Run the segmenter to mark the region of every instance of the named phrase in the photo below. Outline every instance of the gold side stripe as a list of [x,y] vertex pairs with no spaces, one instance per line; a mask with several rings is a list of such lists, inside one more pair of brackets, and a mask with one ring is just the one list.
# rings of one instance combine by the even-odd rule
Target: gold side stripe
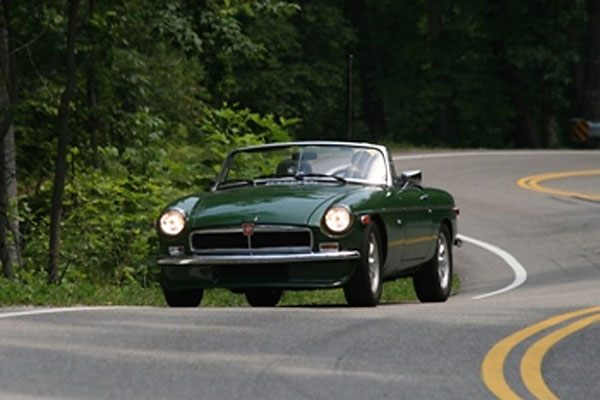
[[421,243],[429,241],[433,241],[437,239],[437,235],[432,235],[434,236],[426,236],[414,238],[406,239],[399,240],[388,243],[388,247],[392,247],[402,245],[412,245]]

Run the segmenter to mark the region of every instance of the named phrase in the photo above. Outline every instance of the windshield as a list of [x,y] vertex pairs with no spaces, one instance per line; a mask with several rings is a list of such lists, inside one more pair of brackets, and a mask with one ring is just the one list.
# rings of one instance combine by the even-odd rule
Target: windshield
[[221,173],[218,186],[245,184],[268,184],[274,181],[278,183],[292,183],[300,181],[328,181],[342,183],[347,181],[360,183],[381,185],[387,183],[387,169],[383,154],[378,149],[358,146],[326,145],[291,145],[283,147],[272,147],[256,148],[233,152],[224,165],[225,170]]

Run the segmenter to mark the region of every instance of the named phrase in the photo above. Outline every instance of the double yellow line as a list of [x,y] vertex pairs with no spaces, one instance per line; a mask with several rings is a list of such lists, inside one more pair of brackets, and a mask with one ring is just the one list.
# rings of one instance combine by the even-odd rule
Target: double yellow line
[[531,190],[548,194],[571,197],[596,201],[600,201],[600,194],[588,194],[557,189],[549,188],[540,185],[541,182],[549,180],[576,177],[600,175],[600,170],[588,170],[586,171],[560,172],[548,173],[537,175],[529,176],[521,179],[517,182],[520,187]]
[[547,352],[558,342],[592,324],[600,322],[600,306],[597,306],[559,315],[530,326],[512,334],[494,345],[484,358],[481,369],[482,377],[485,384],[492,393],[500,399],[522,399],[514,392],[506,381],[504,373],[504,363],[510,352],[518,345],[527,339],[543,331],[557,326],[571,320],[575,321],[557,329],[540,339],[528,348],[521,360],[520,371],[523,382],[532,395],[540,399],[559,399],[548,387],[542,377],[542,362]]
[[[592,324],[600,322],[600,306],[580,310],[556,316],[525,328],[510,335],[494,345],[486,355],[481,366],[481,372],[484,383],[492,393],[500,399],[522,399],[507,383],[504,373],[505,361],[511,351],[521,343],[545,330],[550,330],[560,325],[562,325],[538,340],[526,350],[520,362],[520,374],[525,386],[534,397],[541,399],[559,399],[548,387],[542,377],[542,366],[543,360],[548,351],[560,341]],[[577,198],[596,201],[600,201],[600,194],[589,194],[544,187],[541,182],[549,180],[576,177],[600,175],[600,170],[590,170],[586,171],[558,172],[529,176],[521,179],[517,182],[520,187],[547,194]]]

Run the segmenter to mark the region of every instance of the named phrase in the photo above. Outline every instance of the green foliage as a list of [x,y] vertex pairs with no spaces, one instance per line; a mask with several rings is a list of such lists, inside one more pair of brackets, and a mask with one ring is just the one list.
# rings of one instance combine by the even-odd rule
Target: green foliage
[[[345,137],[348,84],[348,53],[354,53],[353,126],[355,139],[423,146],[491,147],[553,145],[548,127],[576,115],[585,76],[586,41],[585,28],[590,23],[584,1],[556,2],[542,1],[417,1],[368,0],[361,2],[329,0],[294,2],[279,0],[123,0],[96,1],[94,13],[81,3],[76,44],[78,72],[76,97],[71,104],[69,170],[63,211],[61,272],[64,286],[81,282],[140,283],[144,286],[153,286],[155,240],[152,223],[162,205],[182,194],[207,189],[226,153],[236,147],[291,139],[340,139]],[[22,282],[42,270],[46,262],[51,188],[55,161],[58,105],[66,80],[66,0],[47,2],[11,2],[10,20],[1,22],[14,28],[19,95],[16,104],[0,109],[1,116],[12,114],[15,124],[23,249],[26,268],[17,272]],[[2,75],[0,83],[7,86],[9,77]],[[94,166],[99,153],[100,168]]]
[[[169,142],[164,136],[165,122],[143,109],[131,116],[133,120],[125,123],[131,130],[129,143],[121,149],[111,146],[102,147],[103,169],[93,169],[77,161],[80,153],[79,148],[72,148],[70,158],[75,170],[65,189],[62,231],[62,279],[63,283],[80,281],[101,282],[121,285],[136,282],[146,287],[156,281],[155,254],[158,247],[153,223],[160,211],[169,201],[188,193],[207,189],[225,156],[232,147],[251,145],[273,141],[290,140],[286,130],[296,121],[281,119],[276,122],[272,116],[261,116],[246,109],[238,110],[226,106],[205,115],[193,137],[186,137],[187,132],[183,129],[177,141]],[[25,256],[28,268],[35,271],[47,254],[47,233],[50,183],[46,181],[36,197],[22,202],[22,215],[26,216]]]
[[296,131],[301,138],[341,139],[346,131],[346,122],[345,118],[347,86],[347,51],[354,39],[354,35],[343,15],[343,8],[339,7],[339,2],[320,1],[302,3],[302,9],[293,20],[276,15],[267,16],[250,20],[246,23],[249,36],[262,45],[265,50],[260,57],[241,61],[234,64],[235,85],[232,89],[232,95],[243,105],[263,113],[272,113],[290,118],[299,116],[302,120]]
[[[377,69],[375,79],[376,90],[380,93],[386,113],[391,140],[420,144],[499,147],[503,145],[513,111],[506,89],[498,80],[498,72],[488,39],[485,32],[484,17],[485,10],[465,3],[449,6],[442,2],[437,5],[442,15],[443,35],[439,38],[432,38],[429,18],[430,6],[421,1],[402,8],[394,7],[388,2],[378,2],[372,8],[372,20],[378,22],[380,28],[373,33],[373,42],[388,42],[388,46],[375,48],[375,53]],[[446,105],[458,136],[453,144],[439,134],[440,104]],[[389,32],[393,32],[397,40],[390,41]]]
[[60,285],[47,285],[45,274],[30,274],[28,278],[13,282],[0,278],[0,306],[30,305],[47,306],[103,305],[129,305],[152,306],[164,306],[165,302],[160,288],[156,285],[144,288],[139,285],[127,285],[121,286],[93,283],[83,280],[65,282]]
[[531,119],[541,137],[549,136],[543,121],[553,118],[567,119],[575,104],[572,98],[574,73],[578,58],[578,49],[572,44],[579,28],[585,26],[583,8],[584,2],[569,3],[536,1],[525,4],[517,1],[493,2],[478,1],[440,2],[415,1],[400,5],[391,0],[369,1],[358,25],[364,34],[359,38],[359,47],[372,58],[365,63],[373,67],[366,72],[375,89],[374,97],[381,100],[390,139],[422,145],[503,147],[509,145],[537,145],[531,141],[536,134],[524,132],[523,127],[516,124],[516,117]]
[[[147,287],[155,281],[154,253],[157,248],[153,224],[161,208],[169,201],[183,194],[206,189],[227,152],[235,147],[290,139],[289,130],[299,119],[258,113],[245,108],[209,105],[217,89],[230,79],[226,74],[216,81],[211,81],[211,69],[218,65],[231,65],[237,57],[252,58],[258,56],[262,46],[243,33],[241,18],[250,19],[265,15],[291,16],[297,9],[295,5],[279,1],[231,2],[208,1],[206,7],[200,9],[187,2],[159,2],[151,8],[142,0],[128,0],[124,2],[98,2],[96,12],[84,23],[86,28],[78,39],[80,74],[77,99],[72,103],[71,122],[72,140],[69,158],[69,173],[63,207],[61,262],[61,283],[90,282],[122,285],[135,282]],[[57,44],[53,47],[45,40],[32,40],[36,52],[24,69],[21,101],[18,105],[19,165],[28,172],[21,180],[21,206],[25,268],[21,275],[41,272],[47,258],[49,216],[58,100],[62,89],[64,66],[53,53],[49,58],[36,58],[47,53],[43,45],[60,53],[65,50],[62,36],[64,31],[63,4],[45,4],[31,16]],[[90,115],[98,121],[101,168],[94,168],[89,164],[92,157],[91,138],[87,133]],[[97,108],[89,109],[87,79],[93,75],[97,83]]]

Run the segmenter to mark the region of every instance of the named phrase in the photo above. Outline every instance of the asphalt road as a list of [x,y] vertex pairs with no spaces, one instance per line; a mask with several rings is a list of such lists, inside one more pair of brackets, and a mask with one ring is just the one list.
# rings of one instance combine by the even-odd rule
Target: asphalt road
[[[534,398],[590,399],[599,397],[600,308],[585,310],[600,305],[600,152],[468,152],[424,157],[416,154],[397,154],[397,170],[423,169],[425,184],[445,188],[454,194],[461,211],[459,226],[460,233],[493,246],[492,251],[467,242],[455,252],[455,268],[461,279],[461,291],[443,304],[386,304],[370,310],[344,307],[252,309],[248,308],[207,309],[113,308],[63,310],[0,309],[0,399],[11,399],[333,399],[443,399]],[[518,185],[519,179],[551,172],[597,171],[589,175],[534,179],[534,190]],[[526,270],[526,282],[511,290],[480,299],[473,298],[505,288],[515,281],[514,262]],[[507,262],[507,255],[514,257],[512,267]]]

